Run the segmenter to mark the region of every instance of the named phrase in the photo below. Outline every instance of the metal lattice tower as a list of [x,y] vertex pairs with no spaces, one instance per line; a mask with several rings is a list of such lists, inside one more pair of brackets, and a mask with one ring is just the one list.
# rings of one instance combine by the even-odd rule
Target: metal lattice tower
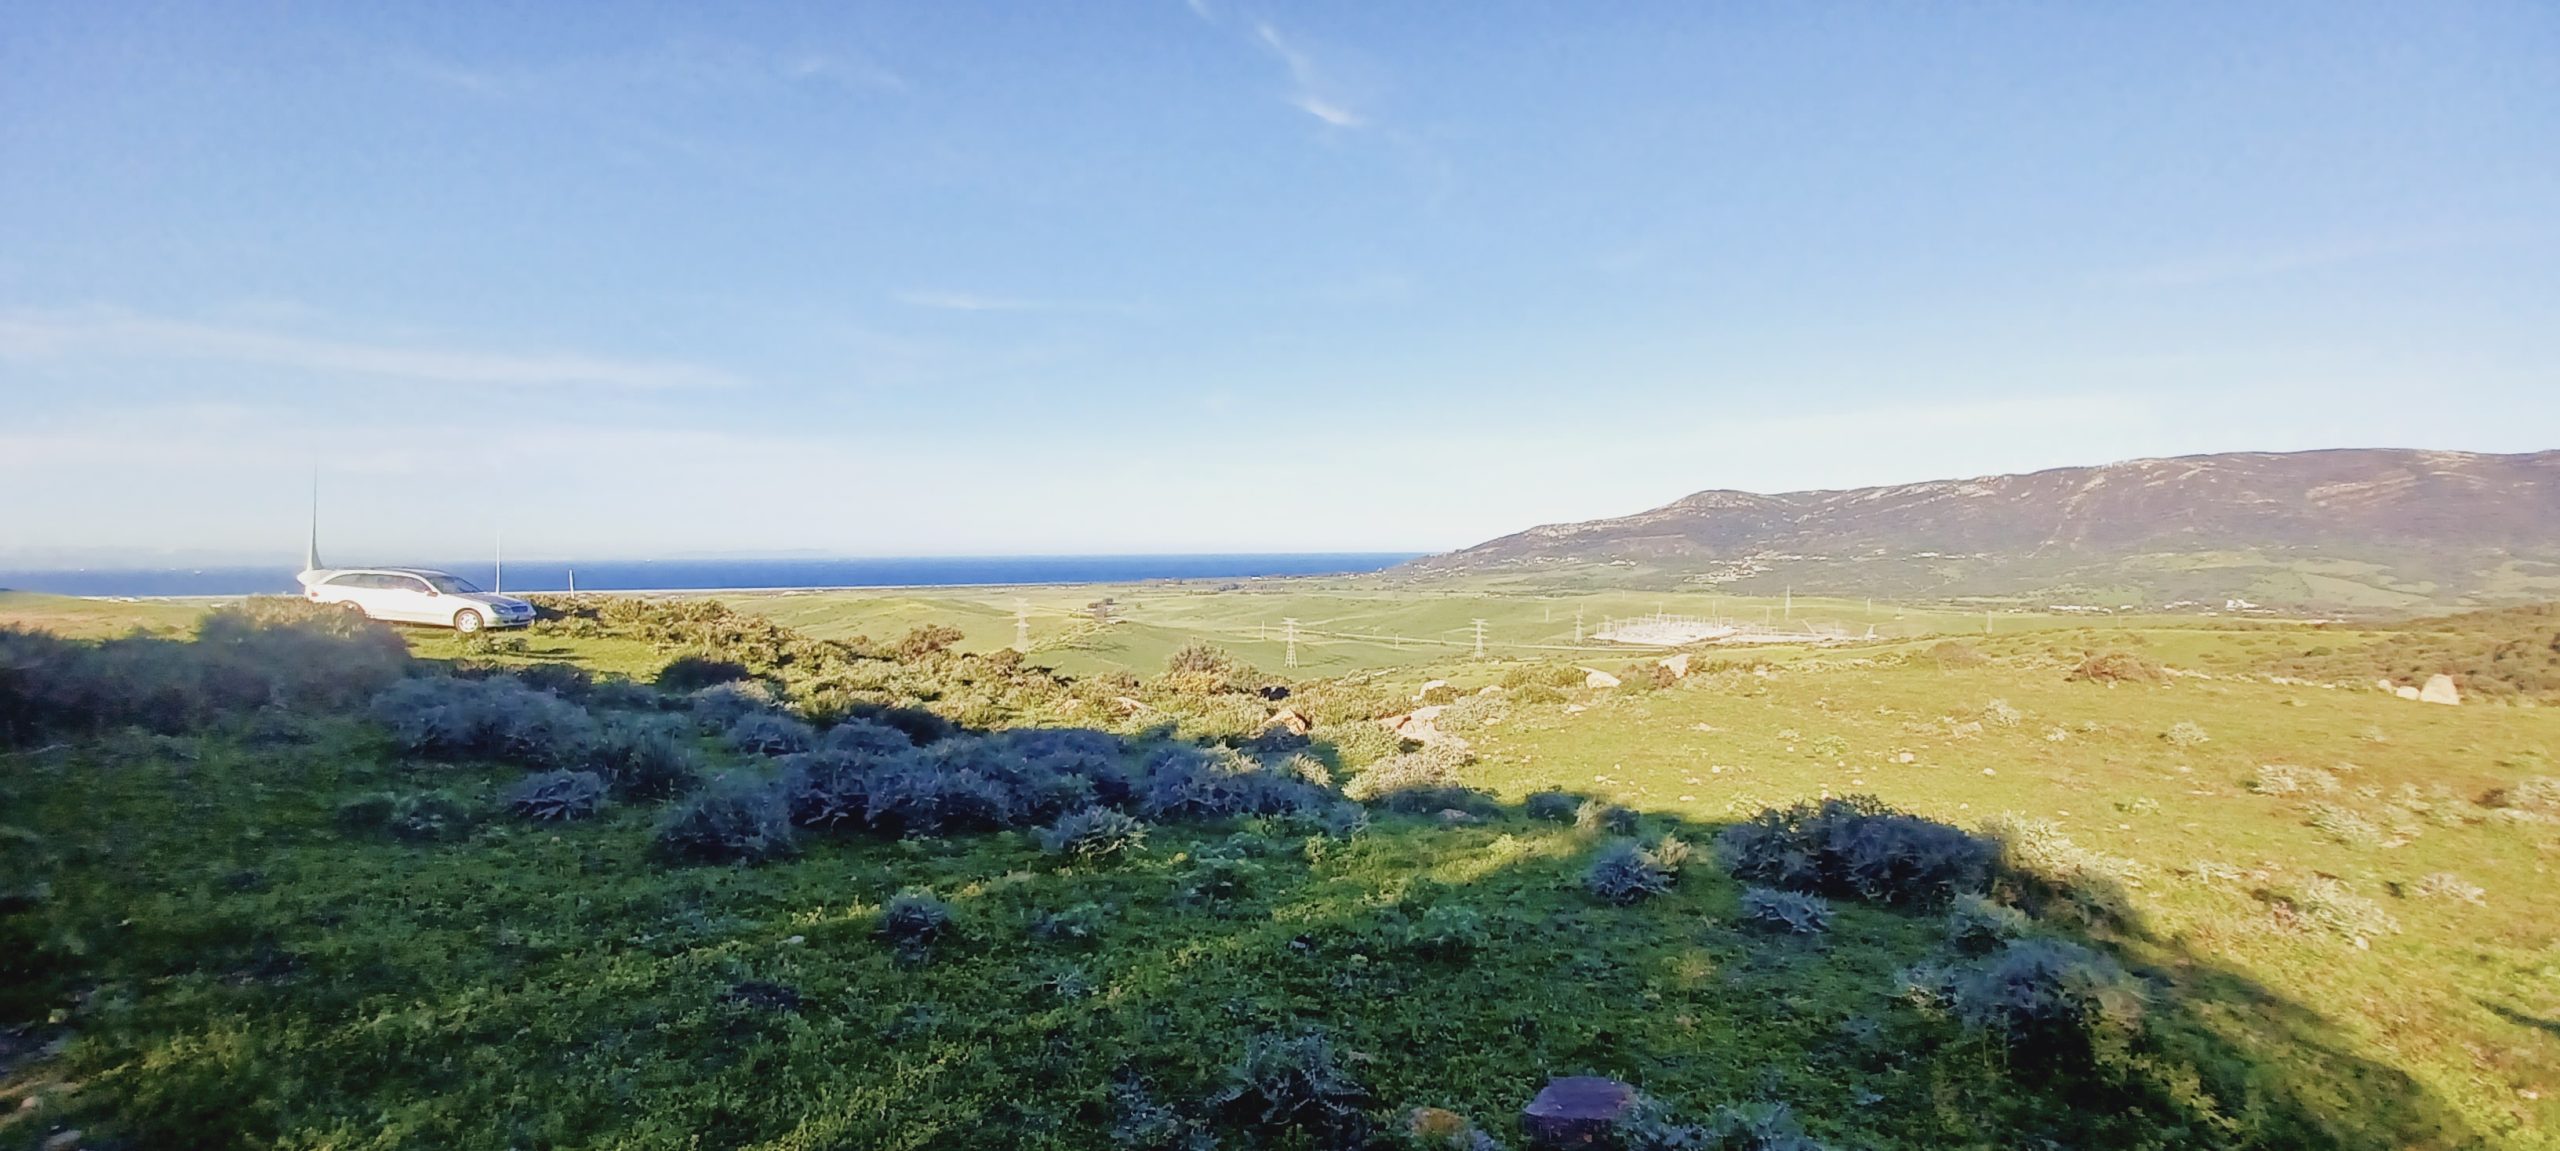
[[1299,666],[1297,646],[1297,619],[1293,617],[1283,617],[1285,651],[1284,666],[1291,668]]
[[1474,657],[1480,660],[1485,658],[1485,631],[1488,621],[1480,617],[1472,620],[1474,635]]
[[1578,645],[1584,642],[1584,622],[1582,609],[1577,608],[1575,615],[1574,636],[1574,643]]
[[1029,632],[1029,614],[1027,600],[1017,598],[1016,603],[1014,649],[1019,652],[1027,653],[1031,650]]

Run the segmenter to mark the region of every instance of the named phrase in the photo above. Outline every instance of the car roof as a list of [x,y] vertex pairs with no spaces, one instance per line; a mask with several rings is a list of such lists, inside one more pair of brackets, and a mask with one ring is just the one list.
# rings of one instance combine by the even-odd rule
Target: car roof
[[328,577],[349,574],[397,574],[415,576],[443,576],[450,577],[451,573],[436,569],[409,567],[349,567],[351,568],[329,569],[316,573]]

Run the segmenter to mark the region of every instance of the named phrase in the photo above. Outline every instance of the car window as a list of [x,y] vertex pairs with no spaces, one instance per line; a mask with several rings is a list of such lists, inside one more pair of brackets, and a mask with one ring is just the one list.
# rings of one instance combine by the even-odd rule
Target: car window
[[389,585],[399,590],[423,595],[429,591],[427,584],[418,578],[406,576],[385,577]]
[[424,577],[428,584],[438,591],[448,594],[467,594],[479,592],[475,586],[466,581],[450,575],[441,574]]
[[365,582],[365,577],[360,574],[349,573],[338,575],[323,582],[325,586],[348,588],[359,588],[368,586]]

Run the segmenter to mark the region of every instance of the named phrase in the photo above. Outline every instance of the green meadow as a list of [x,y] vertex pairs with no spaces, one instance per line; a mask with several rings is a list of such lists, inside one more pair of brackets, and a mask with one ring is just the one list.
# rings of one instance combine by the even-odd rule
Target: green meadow
[[[472,639],[375,627],[278,617],[187,640],[190,612],[9,597],[0,719],[0,1146],[195,1147],[1261,1147],[1521,1145],[1518,1111],[1551,1075],[1606,1075],[1636,1085],[1657,1108],[1629,1147],[2560,1147],[2560,714],[2531,685],[2446,708],[2377,691],[2375,675],[2503,669],[2542,616],[2478,617],[2414,630],[2159,616],[2084,619],[1977,607],[1284,581],[1277,584],[728,596],[649,607],[567,601],[529,632]],[[1068,842],[1041,819],[797,827],[787,851],[674,856],[670,828],[722,789],[806,782],[809,762],[771,753],[888,723],[914,735],[931,771],[978,772],[960,753],[1009,732],[1106,731],[1103,770],[1155,787],[1172,760],[1221,763],[1292,799],[1255,810],[1145,805],[1140,833]],[[1998,852],[1976,901],[1833,889],[1811,919],[1771,920],[1769,879],[1718,848],[1769,810],[1856,794]],[[1657,655],[1573,640],[1582,622],[1659,612],[1831,626],[1859,642],[1695,651],[1685,677],[1650,670]],[[551,700],[509,740],[471,745],[369,690],[457,673]],[[699,780],[641,795],[573,727],[674,723]],[[532,774],[593,765],[616,790],[584,818],[536,819],[520,796]],[[2032,1019],[1980,999],[1995,958],[2077,956],[2023,983],[2063,1007]],[[1378,725],[1434,679],[1440,746],[1402,744]],[[1600,882],[1614,852],[1659,882],[1632,892]],[[170,639],[107,641],[123,624],[169,629]],[[1298,667],[1277,638],[1284,618],[1300,621]],[[1967,913],[2005,924],[1983,944]]]

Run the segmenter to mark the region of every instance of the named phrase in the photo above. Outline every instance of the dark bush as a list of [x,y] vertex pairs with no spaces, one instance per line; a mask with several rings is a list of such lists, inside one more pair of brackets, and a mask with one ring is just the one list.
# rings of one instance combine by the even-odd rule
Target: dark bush
[[1531,794],[1523,801],[1523,812],[1531,818],[1555,823],[1574,823],[1583,800],[1579,797],[1563,791],[1548,790]]
[[319,608],[299,599],[264,596],[208,613],[193,643],[138,635],[102,641],[76,641],[10,627],[0,627],[0,744],[30,741],[48,732],[91,732],[132,724],[167,734],[193,730],[222,716],[266,709],[345,710],[399,680],[412,665],[404,641],[385,626],[344,611]]
[[670,809],[655,828],[653,846],[665,858],[684,861],[757,863],[789,856],[796,850],[785,808],[778,790],[744,774],[725,775]]
[[569,766],[583,762],[597,741],[598,727],[584,710],[549,693],[534,691],[512,677],[496,676],[481,681],[439,677],[403,680],[376,696],[370,713],[404,751],[445,759],[481,758],[537,767]]
[[1676,872],[1631,838],[1614,842],[1602,849],[1585,875],[1584,885],[1596,897],[1613,904],[1629,904],[1669,891],[1676,879]]
[[574,702],[587,702],[593,694],[595,682],[591,673],[575,664],[552,662],[536,662],[511,667],[508,671],[528,687],[538,691],[545,691]]
[[951,907],[928,890],[908,889],[894,894],[883,907],[876,935],[910,957],[920,957],[954,932]]
[[1949,945],[1960,954],[1971,956],[1986,955],[2027,934],[2031,925],[2028,917],[2019,910],[1967,893],[1956,898],[1946,917],[1946,938]]
[[838,723],[818,738],[816,749],[824,752],[885,754],[910,750],[915,746],[906,733],[894,727],[864,719],[854,718]]
[[1349,798],[1404,813],[1426,813],[1444,810],[1489,811],[1495,806],[1492,796],[1462,783],[1462,768],[1472,760],[1464,753],[1443,746],[1429,747],[1376,762],[1353,776],[1343,793]]
[[591,770],[602,776],[613,795],[627,800],[655,802],[683,794],[700,784],[702,764],[690,745],[689,727],[680,719],[667,718],[653,720],[618,719],[603,726],[588,764]]
[[726,742],[731,749],[746,753],[773,756],[805,751],[811,747],[816,737],[809,725],[787,715],[770,712],[751,712],[739,717],[726,732]]
[[1578,830],[1594,833],[1602,832],[1619,835],[1634,835],[1640,827],[1640,818],[1637,812],[1624,806],[1604,803],[1596,799],[1583,801],[1575,810],[1574,822]]
[[1312,813],[1320,810],[1334,799],[1331,791],[1299,776],[1274,769],[1233,752],[1175,745],[1161,749],[1149,757],[1139,798],[1141,814],[1156,822],[1205,821],[1237,816]]
[[1716,848],[1722,865],[1737,879],[1773,887],[1884,904],[1938,907],[1962,891],[1980,891],[1997,856],[1997,846],[1953,827],[1896,811],[1873,797],[1855,796],[1764,811],[1720,834]]
[[2141,1026],[2145,998],[2142,987],[2111,958],[2076,944],[2054,939],[2015,939],[1987,956],[1953,968],[1922,968],[1910,977],[1913,995],[1926,1005],[1943,1009],[1969,1028],[1987,1034],[2017,1054],[2081,1062],[2105,1052],[2123,1050]]
[[779,714],[780,708],[770,689],[758,681],[748,680],[713,685],[696,690],[688,695],[688,707],[699,731],[706,735],[724,735],[748,716],[759,714]]
[[1044,852],[1084,861],[1109,861],[1135,853],[1143,847],[1147,827],[1135,818],[1107,808],[1096,807],[1067,813],[1039,834],[1039,841]]
[[1969,669],[1984,666],[1990,663],[1990,657],[1972,645],[1958,640],[1942,640],[1928,649],[1924,654],[1924,658],[1945,670]]
[[587,818],[597,813],[604,805],[607,787],[603,777],[592,771],[555,770],[529,776],[510,789],[508,796],[509,807],[518,815],[536,822],[563,822]]
[[1331,1143],[1355,1139],[1364,1123],[1360,1107],[1370,1099],[1367,1089],[1343,1067],[1329,1038],[1319,1029],[1291,1035],[1264,1033],[1252,1036],[1239,1060],[1227,1070],[1224,1084],[1206,1100],[1211,1108],[1236,1120],[1270,1128],[1288,1128],[1313,1133],[1320,1141]]
[[663,691],[690,695],[704,688],[752,679],[753,672],[741,663],[699,656],[689,655],[676,658],[659,671],[654,680],[655,686]]
[[1828,930],[1832,914],[1830,904],[1817,896],[1757,886],[1746,888],[1741,897],[1741,922],[1763,930],[1795,934],[1821,934]]
[[776,785],[785,805],[789,820],[797,826],[832,832],[857,830],[869,826],[871,775],[881,762],[880,756],[822,751],[788,757]]

